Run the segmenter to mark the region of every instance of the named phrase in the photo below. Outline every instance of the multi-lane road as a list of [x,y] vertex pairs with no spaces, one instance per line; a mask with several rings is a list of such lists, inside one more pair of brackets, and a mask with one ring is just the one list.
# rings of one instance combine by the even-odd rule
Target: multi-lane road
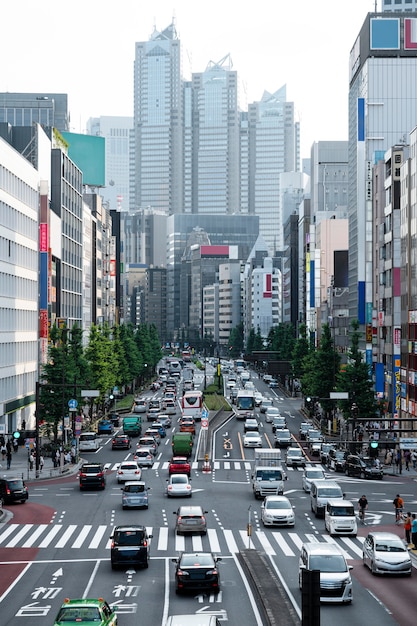
[[[12,515],[0,528],[0,624],[14,626],[22,623],[21,617],[30,618],[31,626],[51,624],[65,597],[103,597],[117,607],[120,625],[164,625],[167,615],[183,613],[214,613],[221,622],[243,626],[261,626],[264,622],[236,554],[243,548],[254,548],[266,554],[273,569],[282,581],[297,612],[301,615],[301,596],[298,586],[298,557],[302,543],[306,541],[336,542],[341,546],[353,568],[354,598],[351,606],[321,606],[321,624],[377,623],[383,626],[411,622],[415,613],[414,578],[374,578],[361,562],[361,543],[370,526],[402,533],[402,529],[395,526],[392,501],[396,493],[400,492],[409,508],[417,511],[415,481],[408,477],[385,477],[383,481],[361,481],[328,471],[328,475],[340,481],[347,498],[355,502],[365,492],[369,502],[368,526],[361,526],[357,538],[330,538],[321,519],[316,519],[311,512],[309,497],[301,488],[302,470],[288,468],[285,492],[295,507],[296,523],[294,528],[263,529],[260,519],[260,502],[253,497],[249,480],[255,451],[242,448],[243,423],[231,419],[216,432],[210,473],[203,473],[197,463],[193,462],[192,473],[193,496],[191,500],[168,499],[165,494],[172,431],[161,443],[153,469],[143,469],[143,477],[151,488],[149,510],[122,510],[121,491],[116,479],[117,463],[129,457],[129,451],[111,451],[110,439],[103,439],[99,452],[85,454],[86,458],[103,462],[107,470],[107,485],[104,491],[80,492],[76,476],[30,484],[29,503],[7,507]],[[176,596],[173,583],[174,565],[171,560],[183,550],[192,551],[210,550],[223,557],[220,564],[222,591],[217,597],[204,594]],[[152,535],[150,567],[144,570],[130,568],[113,571],[110,566],[110,535],[114,526],[125,522],[144,523]],[[174,530],[175,512],[179,504],[202,504],[207,511],[208,532],[206,536],[176,536]],[[296,434],[301,420],[300,400],[287,398],[270,389],[259,379],[255,383],[265,396],[271,397],[286,417],[291,431]],[[266,447],[272,439],[271,425],[261,422],[261,431]],[[253,529],[250,538],[246,532],[249,521]]]

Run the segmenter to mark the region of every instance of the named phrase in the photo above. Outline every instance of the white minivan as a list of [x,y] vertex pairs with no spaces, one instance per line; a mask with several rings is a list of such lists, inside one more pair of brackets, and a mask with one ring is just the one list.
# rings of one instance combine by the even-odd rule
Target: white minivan
[[325,479],[311,480],[310,493],[311,509],[315,514],[316,517],[324,517],[325,509],[328,499],[335,498],[343,499],[344,495],[340,486],[337,482]]
[[357,524],[354,506],[350,501],[343,499],[328,499],[325,510],[325,527],[331,536],[336,535],[351,535],[356,537],[357,533]]
[[79,437],[79,452],[86,451],[97,451],[99,447],[100,442],[96,432],[82,432]]
[[320,602],[325,603],[352,603],[353,588],[350,571],[353,567],[348,565],[342,549],[336,543],[332,544],[321,542],[310,542],[302,545],[299,561],[299,588],[302,589],[302,570],[320,570]]

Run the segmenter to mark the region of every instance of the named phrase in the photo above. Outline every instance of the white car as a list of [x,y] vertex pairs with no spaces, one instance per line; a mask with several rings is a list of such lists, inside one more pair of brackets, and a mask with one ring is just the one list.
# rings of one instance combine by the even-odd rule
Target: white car
[[166,493],[168,497],[191,497],[192,495],[191,479],[186,474],[182,473],[180,474],[171,474],[170,478],[167,481],[167,486]]
[[140,481],[141,479],[142,471],[139,465],[136,461],[124,461],[120,463],[117,472],[117,482],[120,483],[128,481]]
[[261,393],[259,392],[255,392],[254,395],[254,399],[255,405],[256,407],[260,407],[262,405],[263,397]]
[[293,508],[288,498],[284,496],[267,496],[261,506],[261,519],[264,526],[271,526],[275,525],[286,526],[295,526],[295,516]]
[[154,457],[153,453],[150,448],[144,447],[137,448],[133,458],[137,462],[140,467],[152,467],[154,462]]
[[265,421],[268,423],[272,423],[273,419],[273,417],[276,417],[281,415],[279,409],[276,407],[271,406],[266,409],[265,416]]
[[244,434],[243,441],[244,448],[245,447],[263,447],[262,438],[258,431],[248,431],[248,432]]
[[305,467],[302,478],[302,487],[305,492],[309,493],[311,486],[311,481],[314,480],[325,479],[325,474],[323,468],[320,466],[309,466]]

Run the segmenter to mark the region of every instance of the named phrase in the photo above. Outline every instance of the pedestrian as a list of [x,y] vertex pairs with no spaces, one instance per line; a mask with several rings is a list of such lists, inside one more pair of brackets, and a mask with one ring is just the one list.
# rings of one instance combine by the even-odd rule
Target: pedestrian
[[410,450],[406,450],[404,453],[405,465],[406,470],[409,471],[409,467],[411,459],[411,454]]
[[7,451],[5,443],[4,442],[1,446],[0,450],[2,455],[2,458],[3,462],[5,460]]
[[413,544],[412,549],[417,550],[417,519],[416,514],[412,514],[411,534],[412,544]]
[[400,523],[403,509],[404,505],[404,502],[400,494],[397,494],[394,500],[393,499],[393,504],[395,508],[396,524]]
[[13,439],[13,452],[16,453],[18,452],[18,441],[17,439]]
[[44,466],[44,458],[41,454],[40,456],[39,459],[39,469],[41,472]]
[[411,542],[411,535],[412,521],[411,512],[407,512],[404,518],[404,526],[405,538],[408,546]]
[[6,457],[7,459],[7,469],[10,469],[12,457],[12,453],[10,449],[9,451],[8,449]]
[[32,452],[29,455],[29,469],[32,470],[34,465],[34,456]]
[[389,467],[392,463],[392,453],[393,452],[389,451],[386,454],[385,462]]
[[413,450],[411,454],[411,459],[413,466],[414,471],[417,467],[417,451],[415,450]]
[[26,422],[24,418],[21,423],[21,430],[24,431],[26,430]]
[[55,453],[54,460],[54,467],[58,467],[60,464],[60,451],[57,449]]
[[71,457],[71,463],[74,464],[76,463],[76,450],[75,446],[72,446],[71,449],[70,453]]

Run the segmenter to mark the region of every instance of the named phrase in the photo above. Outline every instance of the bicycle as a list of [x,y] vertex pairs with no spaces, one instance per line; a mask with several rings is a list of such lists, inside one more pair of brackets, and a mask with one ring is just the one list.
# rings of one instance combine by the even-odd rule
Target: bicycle
[[360,507],[359,509],[359,513],[358,515],[360,520],[364,525],[365,521],[365,517],[366,507]]

